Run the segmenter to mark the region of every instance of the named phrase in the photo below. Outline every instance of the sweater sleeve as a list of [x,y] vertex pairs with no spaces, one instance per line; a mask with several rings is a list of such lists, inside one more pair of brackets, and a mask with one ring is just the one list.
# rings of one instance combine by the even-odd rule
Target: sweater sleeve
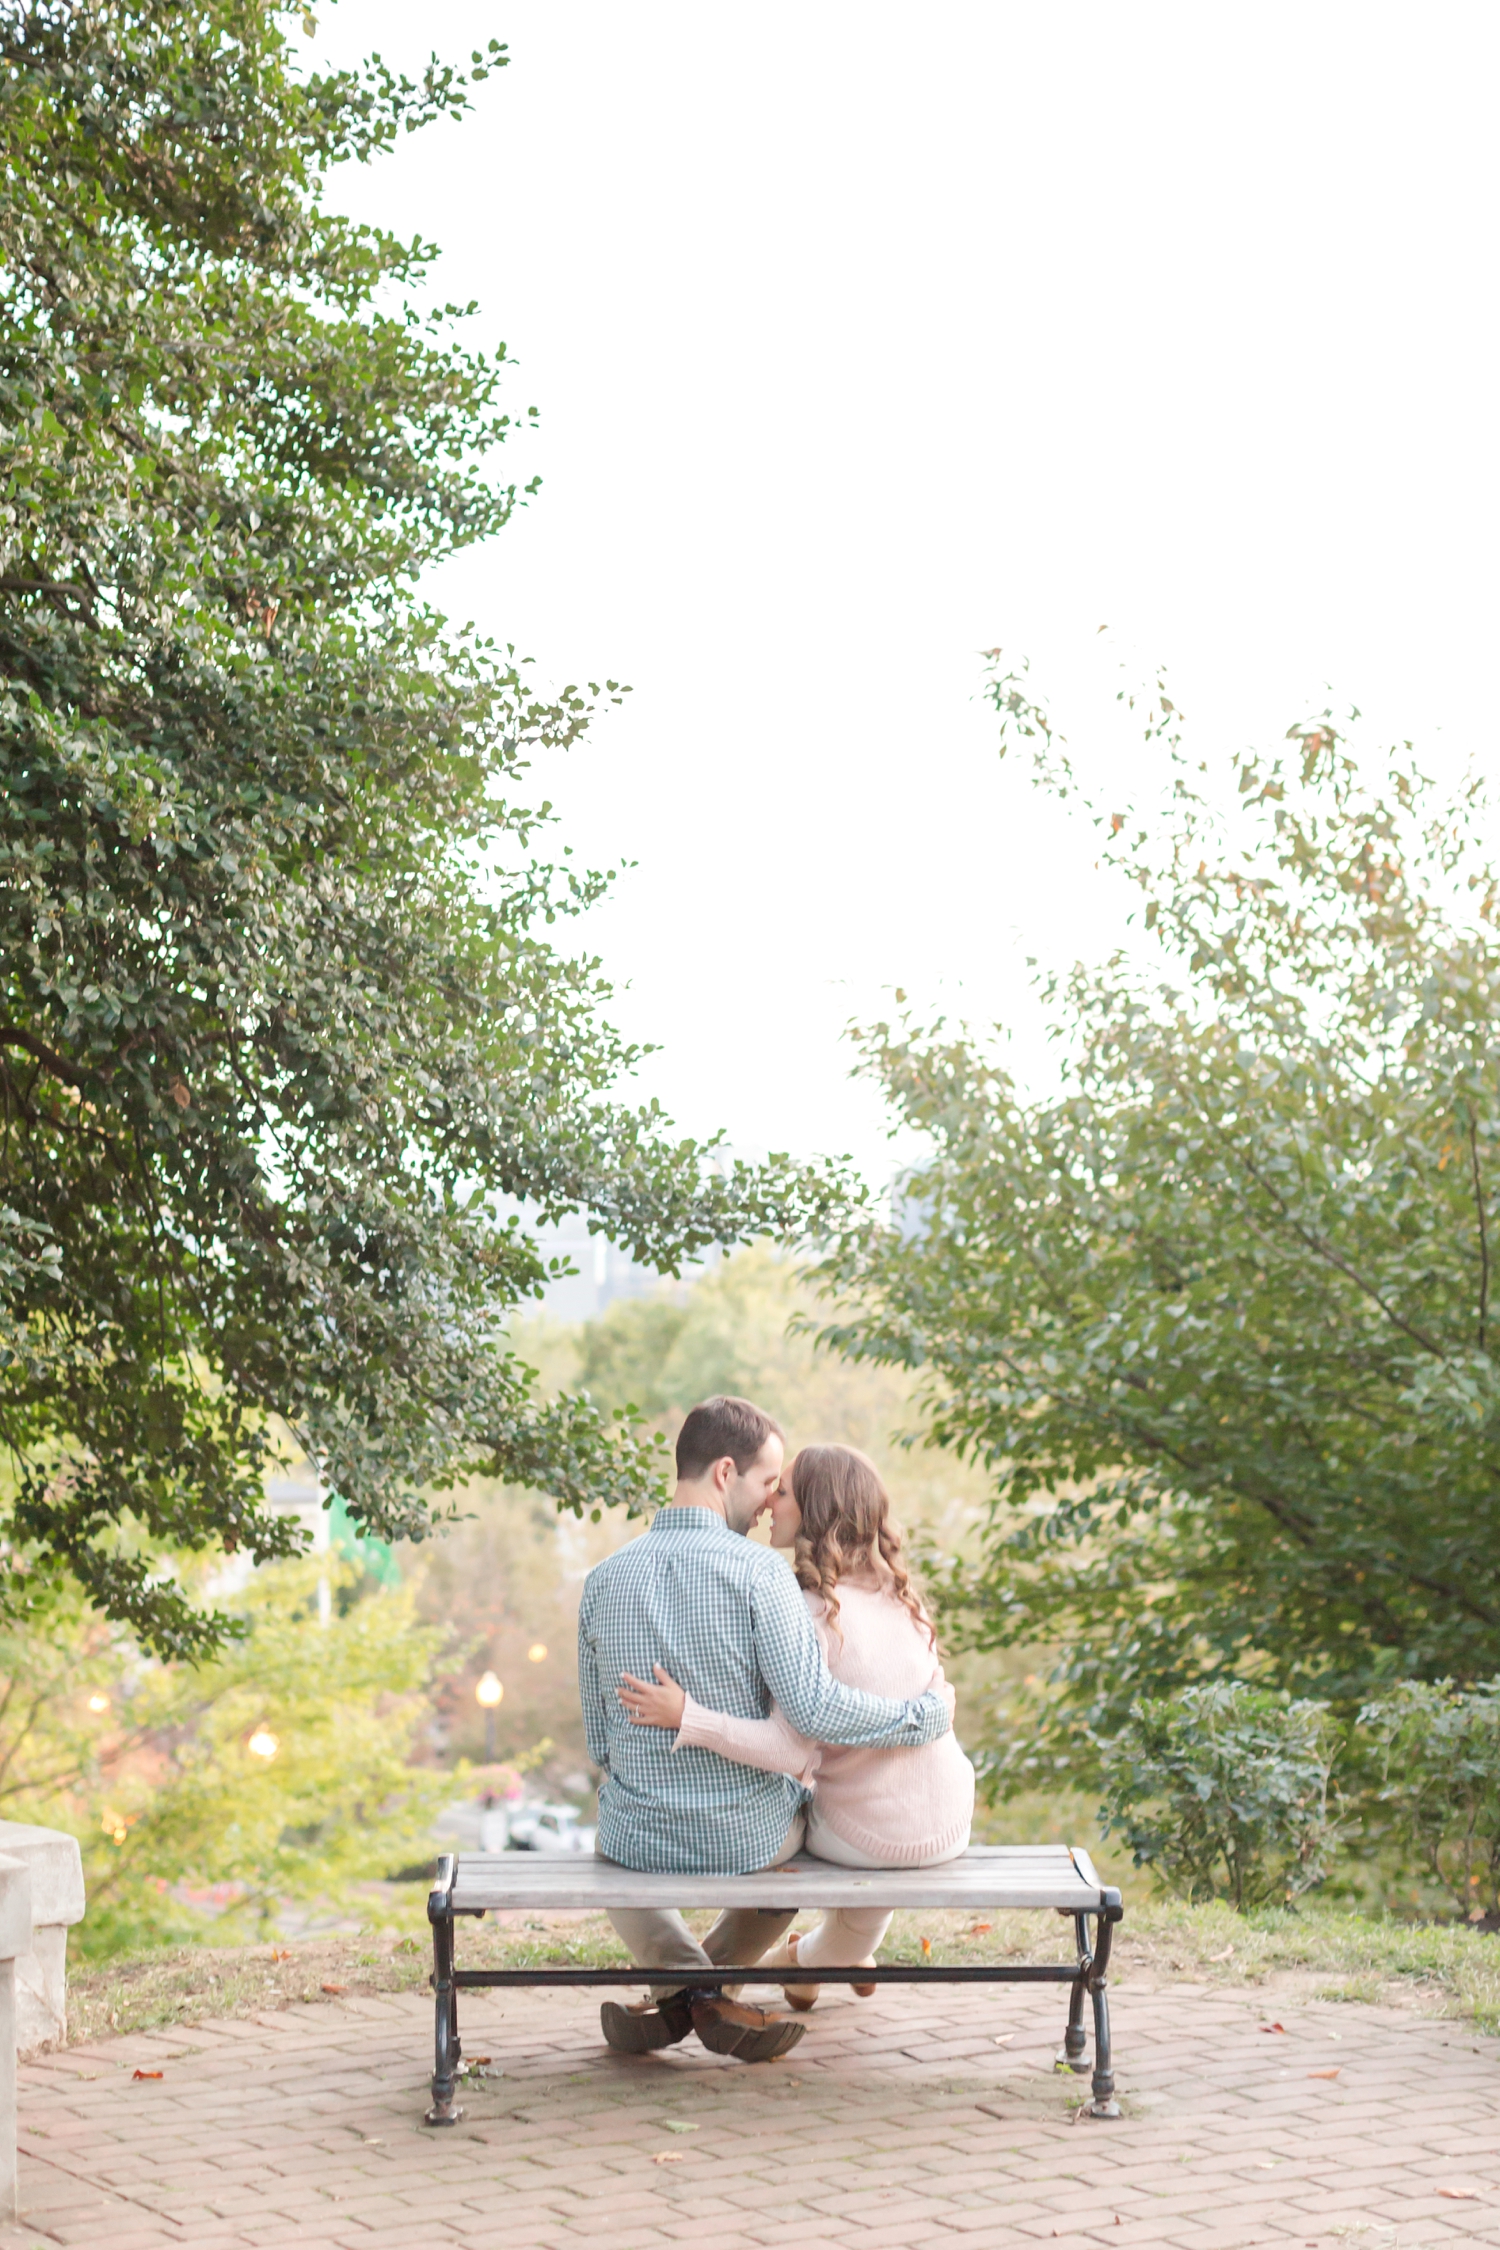
[[820,1763],[820,1746],[794,1729],[774,1703],[770,1717],[760,1720],[740,1718],[706,1709],[686,1694],[683,1715],[673,1747],[695,1746],[709,1749],[732,1762],[772,1772],[785,1773],[810,1786]]
[[867,1694],[838,1683],[829,1672],[803,1596],[789,1570],[779,1567],[763,1576],[752,1592],[752,1625],[755,1653],[762,1679],[782,1710],[813,1741],[859,1747],[923,1746],[951,1730],[951,1712],[939,1694],[930,1691],[917,1698],[897,1700]]

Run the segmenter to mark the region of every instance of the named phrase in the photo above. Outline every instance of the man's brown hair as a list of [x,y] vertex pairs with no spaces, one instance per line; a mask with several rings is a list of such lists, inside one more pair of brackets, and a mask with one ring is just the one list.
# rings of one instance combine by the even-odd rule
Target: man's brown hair
[[771,1435],[784,1436],[778,1424],[750,1401],[732,1396],[717,1396],[695,1406],[687,1415],[676,1440],[676,1466],[679,1479],[692,1481],[702,1477],[715,1462],[727,1456],[734,1459],[737,1472],[743,1475]]

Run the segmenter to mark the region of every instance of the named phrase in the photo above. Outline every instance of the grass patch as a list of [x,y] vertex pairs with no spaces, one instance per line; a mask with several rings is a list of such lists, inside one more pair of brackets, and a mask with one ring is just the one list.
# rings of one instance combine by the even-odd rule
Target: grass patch
[[1385,1997],[1391,1987],[1375,1973],[1316,1987],[1312,1996],[1318,2001],[1377,2004]]
[[1257,1984],[1285,1972],[1321,1979],[1315,1996],[1369,2002],[1393,2001],[1420,2006],[1425,2012],[1462,2018],[1491,2033],[1500,2033],[1500,1944],[1493,1935],[1458,1924],[1407,1924],[1304,1901],[1299,1909],[1267,1909],[1241,1916],[1223,1904],[1190,1908],[1169,1900],[1149,1900],[1133,1911],[1127,1899],[1126,1933],[1117,1958],[1122,1981],[1138,1966],[1146,1972],[1184,1974],[1219,1986]]
[[[1309,1997],[1370,2003],[1394,2001],[1500,2034],[1500,1938],[1457,1925],[1406,1925],[1312,1904],[1239,1916],[1223,1905],[1193,1907],[1151,1898],[1135,1905],[1127,1898],[1127,1915],[1116,1946],[1112,1980],[1187,1981],[1219,1987],[1252,1986],[1289,1974],[1309,1980]],[[223,2016],[245,2016],[299,2002],[334,2002],[344,1994],[425,1989],[431,1961],[426,1936],[358,1935],[241,1948],[181,1947],[80,1967],[70,1975],[68,2001],[72,2042]],[[936,1961],[1070,1960],[1074,1955],[1072,1925],[1060,1915],[998,1915],[988,1928],[972,1914],[898,1914],[882,1956],[893,1962],[921,1962],[925,1937]],[[628,1959],[603,1916],[530,1916],[506,1921],[463,1922],[457,1938],[461,1966],[526,1967],[550,1962],[621,1966]],[[714,1918],[705,1912],[687,1917],[700,1932]]]

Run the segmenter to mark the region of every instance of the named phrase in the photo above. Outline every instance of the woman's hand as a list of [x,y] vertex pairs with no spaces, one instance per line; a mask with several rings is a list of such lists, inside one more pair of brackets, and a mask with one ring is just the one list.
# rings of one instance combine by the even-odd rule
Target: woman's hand
[[654,1667],[656,1685],[648,1685],[628,1674],[622,1675],[619,1696],[635,1724],[678,1730],[681,1725],[686,1701],[685,1692],[659,1664]]

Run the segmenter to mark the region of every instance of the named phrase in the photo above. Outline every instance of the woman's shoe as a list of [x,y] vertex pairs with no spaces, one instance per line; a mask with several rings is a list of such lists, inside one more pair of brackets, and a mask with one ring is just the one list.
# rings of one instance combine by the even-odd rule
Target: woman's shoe
[[[758,1966],[762,1970],[778,1970],[796,1967],[799,1934],[793,1931],[783,1943],[764,1956]],[[819,1995],[819,1987],[784,1984],[783,1989],[787,2005],[800,2012],[806,2012],[814,2006]]]
[[[793,1931],[781,1945],[763,1957],[759,1968],[776,1970],[797,1967],[799,1934]],[[784,1997],[789,2006],[804,2013],[814,2006],[819,1995],[820,1986],[801,1986],[783,1983]],[[877,1988],[872,1984],[855,1984],[850,1988],[857,1997],[866,1998],[873,1996]],[[874,1957],[870,1956],[858,1966],[872,1968],[876,1965]]]

